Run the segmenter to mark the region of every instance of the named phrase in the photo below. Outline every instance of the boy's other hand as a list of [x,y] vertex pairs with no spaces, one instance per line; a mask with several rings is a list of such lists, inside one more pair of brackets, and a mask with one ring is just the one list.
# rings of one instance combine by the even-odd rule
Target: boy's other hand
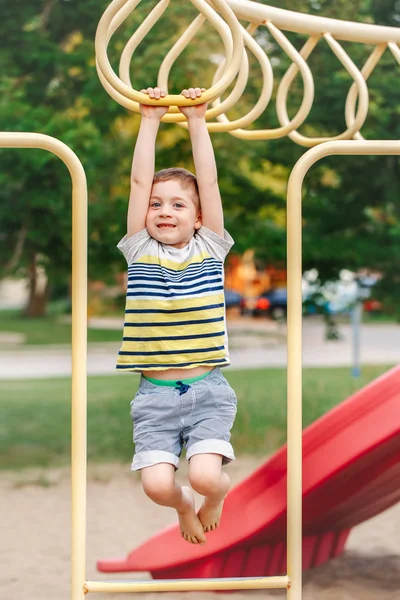
[[[168,106],[158,106],[152,105],[140,104],[140,112],[143,117],[161,119],[165,115],[168,110]],[[157,87],[153,88],[149,87],[146,89],[141,89],[141,93],[147,94],[150,98],[155,99],[159,99],[165,97],[168,93],[162,89]]]
[[[186,117],[189,121],[190,118],[204,118],[206,113],[207,107],[207,103],[190,106],[180,106],[179,109]],[[181,94],[187,98],[195,99],[201,97],[201,95],[206,89],[197,87],[195,88],[190,88],[182,90]]]

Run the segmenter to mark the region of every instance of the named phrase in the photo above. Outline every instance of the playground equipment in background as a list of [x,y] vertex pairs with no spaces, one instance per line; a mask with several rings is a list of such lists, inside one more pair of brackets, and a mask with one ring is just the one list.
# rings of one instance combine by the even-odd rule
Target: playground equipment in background
[[[213,107],[206,112],[209,131],[225,131],[243,139],[275,139],[287,136],[300,145],[309,147],[328,141],[350,139],[364,140],[360,132],[368,114],[369,101],[367,81],[387,49],[400,65],[400,31],[395,28],[342,21],[306,15],[259,4],[246,0],[189,0],[201,12],[177,40],[161,63],[158,75],[158,85],[167,91],[169,74],[174,63],[207,19],[221,36],[226,56],[217,69],[211,87],[195,103],[213,101]],[[141,0],[114,0],[101,18],[96,37],[97,68],[100,80],[111,97],[126,108],[139,112],[139,102],[164,104],[170,107],[162,121],[183,124],[186,118],[176,108],[188,102],[181,96],[168,96],[156,101],[133,89],[130,77],[130,64],[134,51],[167,9],[171,0],[160,0],[130,38],[121,55],[118,78],[107,57],[107,48],[114,33],[139,4]],[[314,99],[314,80],[307,60],[322,39],[327,44],[353,80],[345,102],[345,118],[347,129],[334,137],[307,137],[297,131],[309,115]],[[276,98],[276,110],[280,127],[267,130],[243,130],[265,111],[270,102],[274,83],[273,69],[267,55],[253,37],[260,28],[264,28],[288,57],[292,63],[277,87]],[[247,51],[252,53],[259,63],[262,76],[262,85],[257,103],[245,116],[230,122],[224,114],[238,102],[246,87],[249,71]],[[369,57],[361,69],[357,67],[339,41],[350,41],[374,47]],[[289,120],[286,104],[291,85],[299,72],[303,82],[303,99],[296,115]],[[299,53],[283,32],[287,30],[308,36]],[[236,82],[228,97],[221,102],[220,97],[237,76]],[[242,19],[249,23],[246,30],[237,19]]]
[[[351,528],[400,501],[400,366],[377,379],[336,407],[303,431],[303,570],[320,565],[342,553]],[[179,526],[169,527],[135,549],[126,558],[99,560],[97,568],[104,572],[149,571],[154,579],[184,578],[251,577],[286,572],[286,447],[283,447],[252,474],[233,489],[227,497],[220,526],[208,539],[206,545],[200,548],[188,546],[179,536]]]
[[[115,31],[141,0],[114,0],[106,10],[99,24],[96,40],[96,59],[100,81],[112,98],[130,110],[138,111],[140,102],[171,106],[162,120],[185,126],[184,118],[176,107],[208,101],[214,103],[207,113],[209,131],[225,131],[243,139],[275,139],[287,136],[300,145],[311,147],[296,164],[289,179],[287,211],[288,338],[287,505],[287,575],[269,577],[252,575],[244,578],[199,579],[162,581],[86,581],[86,462],[87,458],[86,403],[86,346],[87,304],[86,278],[87,244],[86,184],[83,170],[76,156],[59,141],[44,135],[31,133],[0,133],[0,147],[41,148],[54,152],[67,164],[73,180],[72,363],[72,567],[71,600],[82,600],[88,592],[132,592],[287,588],[287,600],[301,600],[302,543],[301,520],[302,516],[301,341],[302,300],[301,283],[301,196],[302,182],[310,167],[318,160],[330,155],[385,154],[400,155],[400,143],[396,141],[363,141],[360,130],[368,114],[368,95],[367,80],[387,47],[400,64],[400,29],[354,23],[309,16],[274,8],[246,0],[190,0],[200,13],[167,55],[161,65],[157,84],[167,89],[169,72],[172,65],[206,19],[217,29],[224,43],[225,59],[218,68],[211,86],[198,100],[192,101],[179,96],[171,96],[155,101],[133,89],[130,82],[129,65],[134,50],[169,4],[169,0],[160,0],[128,42],[121,56],[120,78],[113,72],[107,56],[107,47]],[[346,130],[328,141],[323,137],[308,138],[297,131],[309,114],[314,98],[313,78],[307,59],[322,37],[354,80],[347,97],[345,110]],[[273,87],[273,73],[268,58],[253,37],[258,27],[264,27],[288,56],[292,64],[277,87],[276,108],[280,127],[268,130],[245,129],[264,111],[270,100]],[[238,101],[246,86],[248,75],[248,51],[254,55],[260,64],[263,79],[260,97],[251,111],[245,116],[230,122],[224,113]],[[337,40],[343,40],[374,45],[374,50],[360,71]],[[290,120],[287,113],[286,100],[297,72],[303,79],[303,98],[297,114]],[[285,29],[309,36],[299,53],[284,34]],[[242,494],[240,512],[246,513],[248,495]],[[229,519],[230,504],[235,500],[227,500],[223,524]],[[219,99],[237,77],[227,99]],[[383,456],[377,458],[377,466],[386,464]],[[237,19],[248,22],[246,30]],[[352,525],[342,521],[342,530]],[[255,481],[258,486],[262,479],[255,475]],[[312,535],[312,529],[305,531],[306,535]]]

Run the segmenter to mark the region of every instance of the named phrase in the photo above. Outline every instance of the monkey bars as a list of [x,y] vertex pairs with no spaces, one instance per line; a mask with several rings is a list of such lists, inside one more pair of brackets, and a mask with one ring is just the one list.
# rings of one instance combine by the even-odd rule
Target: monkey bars
[[[178,106],[212,101],[214,106],[206,111],[209,131],[225,131],[243,139],[275,139],[287,136],[300,145],[310,147],[325,141],[347,139],[363,139],[360,131],[368,115],[369,100],[367,81],[387,48],[400,65],[400,32],[397,28],[350,22],[305,15],[271,7],[246,0],[190,0],[200,13],[173,45],[160,65],[157,84],[167,90],[170,70],[181,53],[192,40],[206,20],[217,30],[223,41],[225,58],[216,71],[211,87],[200,98],[193,101],[182,97],[169,95],[159,100],[150,99],[133,88],[130,77],[130,64],[135,50],[168,7],[170,0],[160,0],[131,37],[122,53],[119,70],[120,78],[115,74],[107,57],[107,48],[113,34],[140,2],[140,0],[113,0],[101,19],[96,37],[97,64],[100,80],[111,97],[130,110],[139,111],[139,103],[170,105],[169,111],[163,118],[163,122],[176,122],[186,127],[185,118],[178,110]],[[346,129],[334,137],[307,137],[297,131],[308,117],[314,101],[314,80],[307,60],[321,40],[326,43],[353,80],[346,99],[345,108]],[[274,83],[272,67],[264,51],[253,37],[260,27],[265,27],[269,35],[290,59],[291,65],[277,86],[276,111],[280,126],[273,129],[243,129],[256,120],[269,104]],[[224,114],[238,102],[245,89],[248,76],[248,64],[247,51],[254,55],[261,68],[262,84],[257,104],[245,115],[231,122]],[[363,67],[359,70],[339,41],[351,41],[375,46]],[[289,120],[286,104],[291,85],[299,72],[303,82],[303,99],[295,116]],[[291,31],[309,36],[299,53],[291,43],[283,31]],[[236,78],[235,85],[228,97],[221,101],[221,95]],[[246,30],[238,18],[249,22]]]

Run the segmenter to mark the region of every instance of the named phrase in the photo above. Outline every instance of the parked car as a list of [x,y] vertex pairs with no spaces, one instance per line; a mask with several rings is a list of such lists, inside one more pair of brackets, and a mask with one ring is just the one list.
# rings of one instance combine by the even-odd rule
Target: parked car
[[253,316],[259,316],[263,315],[276,320],[286,318],[287,310],[287,292],[286,288],[277,288],[264,291],[261,295],[256,298],[244,299],[241,304],[241,310],[242,314],[249,314]]
[[228,289],[224,289],[225,303],[227,309],[235,307],[241,307],[241,304],[243,300],[243,298],[241,294],[233,290]]

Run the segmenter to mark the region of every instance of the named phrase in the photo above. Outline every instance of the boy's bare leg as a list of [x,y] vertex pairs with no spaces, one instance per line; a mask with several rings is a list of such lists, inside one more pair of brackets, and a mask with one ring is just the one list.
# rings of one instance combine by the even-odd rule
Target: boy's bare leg
[[177,485],[175,481],[175,470],[173,465],[166,463],[162,463],[142,469],[141,476],[143,488],[147,496],[153,500],[157,504],[174,508],[177,512],[179,520],[182,536],[187,541],[194,544],[204,544],[206,541],[203,530],[203,527],[195,511],[194,498],[193,492],[189,487]]
[[189,480],[193,489],[204,496],[204,501],[198,513],[198,517],[203,526],[205,532],[212,531],[218,527],[221,517],[224,499],[228,492],[231,484],[229,476],[222,469],[222,456],[217,454],[201,454],[191,456],[189,470]]

